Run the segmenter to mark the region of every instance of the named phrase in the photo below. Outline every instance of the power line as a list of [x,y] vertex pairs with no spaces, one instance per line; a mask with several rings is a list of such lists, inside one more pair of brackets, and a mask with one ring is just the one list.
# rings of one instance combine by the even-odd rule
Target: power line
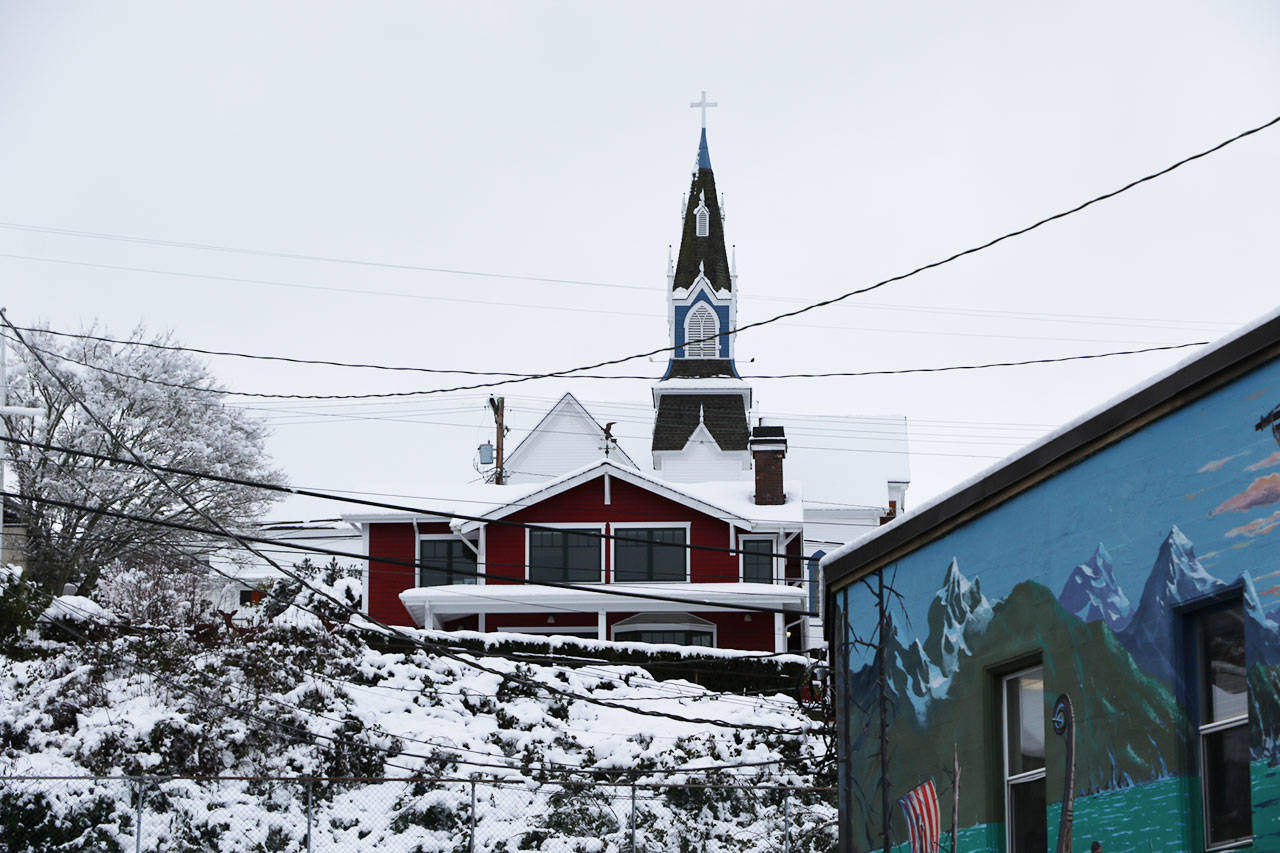
[[[83,511],[101,516],[142,523],[175,530],[226,539],[254,546],[264,544],[306,553],[374,562],[416,571],[423,567],[421,563],[389,557],[362,554],[277,538],[263,537],[203,527],[176,521],[159,519],[52,498],[1,491],[0,497]],[[698,606],[794,616],[818,616],[810,611],[788,610],[744,603],[707,602],[686,597],[680,598],[617,588],[617,583],[601,584],[596,587],[589,587],[563,582],[519,578],[478,571],[467,570],[448,572],[457,576],[491,579],[514,585],[537,586],[574,590],[609,596],[683,604],[690,607]],[[306,584],[256,547],[251,552],[287,577]],[[743,598],[764,593],[739,593]],[[803,556],[797,555],[791,558],[803,561]],[[369,618],[368,614],[360,612],[361,617]],[[477,593],[476,597],[484,598],[484,593]],[[507,565],[487,562],[486,565]],[[394,570],[381,570],[389,574]]]
[[[121,378],[205,394],[272,399],[311,400],[383,399],[413,397],[486,387],[499,383],[486,383],[452,388],[352,394],[294,394],[234,391],[200,386],[131,374],[61,353],[28,344],[48,355]],[[1028,360],[866,371],[745,375],[741,379],[838,378],[966,371],[1088,360],[1174,350],[1206,345],[1207,340],[1135,349]],[[562,378],[619,379],[656,381],[662,377],[634,375],[571,375]],[[546,378],[559,374],[514,374],[523,378],[509,381]],[[241,354],[248,358],[260,357]]]
[[[154,469],[166,473],[304,497],[309,497],[379,509],[437,517],[447,522],[454,519],[485,524],[548,532],[561,532],[563,528],[528,522],[519,522],[508,519],[458,513],[452,510],[430,509],[350,497],[314,490],[303,489],[267,482],[197,471],[191,469],[144,462],[111,455],[8,436],[0,436],[0,441],[41,450],[57,452],[101,461]],[[720,546],[688,543],[684,545],[671,545],[667,547],[734,555],[751,554],[779,559],[803,559],[802,555],[753,551]],[[644,544],[651,544],[648,539],[584,530],[581,535],[588,538]],[[369,560],[370,555],[335,554],[335,556],[356,556]]]
[[[368,614],[362,613],[328,592],[317,588],[295,573],[289,571],[272,558],[257,551],[247,537],[230,530],[197,505],[180,490],[173,486],[152,466],[145,461],[128,443],[123,441],[99,415],[33,350],[33,355],[76,405],[80,407],[91,421],[122,448],[155,479],[190,509],[214,527],[219,535],[229,538],[286,576],[336,605],[340,610],[361,618],[384,631],[394,633],[395,629]],[[606,707],[617,708],[639,714],[670,719],[688,723],[718,725],[719,721],[684,716],[645,709],[628,708],[624,705],[578,694],[529,679],[518,679],[532,688]],[[485,666],[456,653],[437,648],[437,652],[451,657],[466,665],[503,677],[515,676]],[[27,342],[9,320],[4,309],[0,307],[0,321],[12,331],[25,347]],[[752,723],[742,723],[739,727],[789,734],[794,732]],[[417,637],[420,647],[430,650],[432,646]],[[748,605],[736,609],[748,609]]]
[[[323,622],[326,616],[313,609],[300,605],[295,601],[287,601],[276,594],[273,590],[264,588],[259,586],[257,588],[262,594],[275,600],[286,606],[293,606],[312,614],[318,618]],[[204,564],[208,569],[228,580],[238,583],[247,583],[243,577],[235,577],[221,570],[214,566],[209,561]],[[88,493],[94,496],[100,501],[106,502],[105,498],[91,487],[83,483],[72,474],[71,479]],[[160,544],[169,548],[180,557],[186,558],[195,555],[190,555],[180,549],[175,545],[162,542]],[[766,655],[748,656],[754,658],[768,658],[791,653],[775,653]],[[626,683],[626,680],[607,674],[605,677],[618,681]],[[515,658],[523,657],[518,653],[511,657]],[[652,680],[656,688],[659,682]],[[800,654],[807,650],[802,650],[794,654]],[[319,676],[321,674],[312,672]],[[313,588],[308,585],[308,588]]]
[[[386,760],[398,756],[435,761],[446,758],[467,766],[514,771],[528,771],[527,766],[478,761],[459,754],[467,753],[494,758],[500,757],[484,751],[390,732],[371,723],[367,728],[372,732],[401,741],[423,744],[454,755],[425,754],[402,750],[396,751],[370,743],[365,745],[384,755],[384,765],[410,771],[414,768]],[[338,743],[350,743],[333,736],[264,716],[230,703],[210,694],[166,678],[166,685],[226,709],[239,716],[305,736],[314,744],[317,739]],[[768,766],[818,760],[803,755],[756,762],[742,762],[676,769],[651,768],[644,770],[645,774],[660,775]],[[636,771],[591,768],[544,760],[537,768],[589,775],[614,775]],[[301,707],[269,695],[255,693],[254,696],[308,717],[343,723],[347,720]],[[143,665],[137,657],[122,655],[113,651],[103,651],[109,658],[156,678],[162,677],[160,673]],[[98,621],[93,614],[65,601],[58,601],[58,606],[77,613],[89,623],[109,629],[115,626]],[[93,643],[92,639],[55,618],[53,624],[82,642]],[[302,672],[329,682],[353,686],[357,685],[298,666]],[[715,724],[722,728],[733,728],[739,724],[721,721]],[[36,590],[52,602],[57,599],[45,590]],[[251,691],[243,686],[240,691],[246,695]],[[803,734],[799,731],[790,734]]]
[[[854,296],[870,292],[985,250],[1082,211],[1170,173],[1181,167],[1219,151],[1240,140],[1280,123],[1279,115],[1262,124],[1239,133],[1206,149],[1110,191],[979,244],[905,272],[853,290],[757,321],[686,343],[710,341],[774,323],[838,303]],[[232,247],[81,232],[64,229],[45,229],[13,223],[0,223],[0,227],[28,230],[43,230],[47,232],[177,247],[305,260],[317,260],[413,270],[413,265],[388,264],[322,256],[260,250],[243,250]],[[538,379],[565,376],[675,351],[679,347],[672,345],[566,369],[506,378],[489,382],[425,391],[416,393],[442,393],[500,386]],[[424,268],[425,271],[440,271],[444,268]],[[316,398],[304,395],[294,398],[311,399]],[[404,396],[400,393],[379,396]]]

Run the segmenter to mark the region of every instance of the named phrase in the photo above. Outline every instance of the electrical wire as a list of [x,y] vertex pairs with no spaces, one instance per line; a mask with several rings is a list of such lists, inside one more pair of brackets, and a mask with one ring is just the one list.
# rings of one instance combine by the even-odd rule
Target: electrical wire
[[[189,499],[183,492],[173,486],[114,432],[111,428],[47,363],[39,353],[33,350],[32,354],[72,400],[106,435],[110,437],[163,486],[223,535],[233,540],[243,548],[266,562],[278,571],[334,604],[341,610],[363,619],[385,631],[394,632],[395,628],[357,610],[324,590],[317,589],[305,579],[286,569],[270,557],[257,552],[247,538],[228,529]],[[649,709],[630,709],[622,705],[576,694],[556,687],[525,679],[525,683],[532,688],[606,707],[613,707],[639,714],[676,720],[681,722],[719,724],[714,720],[665,713]],[[450,656],[466,665],[501,676],[507,675],[455,653],[437,649],[438,653]],[[20,332],[12,325],[4,309],[0,307],[0,321],[12,331],[23,345],[27,343]],[[786,730],[744,722],[740,727],[791,734]],[[430,645],[418,638],[419,645],[430,651]]]
[[[908,271],[835,296],[695,340],[685,342],[691,344],[732,336],[836,304],[857,295],[865,294],[951,263],[1034,231],[1134,189],[1280,123],[1280,115],[1261,124],[1236,134],[1206,149],[1183,158],[1163,168],[1068,208],[1044,217],[1027,225]],[[435,389],[429,393],[441,393],[499,386],[584,372],[675,351],[680,346],[670,345],[642,352],[560,370],[443,389]],[[213,251],[305,260],[313,260],[413,270],[413,265],[397,265],[321,256],[258,250],[240,250],[232,247],[128,237],[121,235],[103,235],[104,239],[119,240],[185,248],[198,248]],[[98,237],[91,232],[75,232],[68,229],[47,229],[49,233],[59,232],[75,236]],[[22,230],[37,230],[32,226],[24,226],[17,223],[0,223],[0,226]],[[427,271],[442,271],[442,268],[421,268]]]
[[[501,382],[440,389],[426,389],[392,392],[371,392],[355,394],[299,394],[235,391],[214,387],[200,386],[131,374],[41,347],[30,345],[46,355],[124,379],[206,394],[267,399],[318,400],[386,399],[422,396],[485,387]],[[750,375],[738,378],[751,379],[838,378],[966,371],[1079,361],[1173,350],[1206,345],[1209,341],[1196,341],[1134,349],[1028,360],[865,371]],[[599,376],[575,375],[562,378],[619,379],[657,381],[662,377],[642,376]],[[519,374],[520,378],[508,381],[547,378],[561,374]]]

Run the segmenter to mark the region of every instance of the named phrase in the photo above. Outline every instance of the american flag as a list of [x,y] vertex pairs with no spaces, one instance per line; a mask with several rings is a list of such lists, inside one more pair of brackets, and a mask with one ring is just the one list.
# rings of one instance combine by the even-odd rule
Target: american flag
[[940,841],[940,813],[936,790],[932,780],[928,780],[915,788],[898,801],[905,815],[910,834],[911,853],[939,853]]

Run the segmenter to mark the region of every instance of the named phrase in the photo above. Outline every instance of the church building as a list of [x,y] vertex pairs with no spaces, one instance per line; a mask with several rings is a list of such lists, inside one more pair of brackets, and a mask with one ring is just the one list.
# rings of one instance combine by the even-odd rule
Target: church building
[[[823,548],[876,525],[900,508],[906,485],[905,421],[889,419],[887,465],[871,466],[871,498],[847,500],[849,479],[836,478],[834,498],[806,505],[799,480],[788,475],[788,437],[783,425],[753,421],[753,389],[739,374],[735,359],[738,290],[735,257],[726,247],[723,216],[707,140],[703,94],[704,121],[685,205],[679,251],[667,267],[670,356],[665,372],[652,388],[654,420],[649,458],[629,455],[572,394],[565,394],[502,461],[493,482],[463,487],[423,505],[422,511],[354,515],[344,518],[361,529],[370,558],[363,599],[370,614],[383,621],[446,630],[503,631],[780,652],[810,648],[821,642],[818,560]],[[806,539],[806,523],[812,518],[823,539]],[[812,468],[841,470],[825,458]]]

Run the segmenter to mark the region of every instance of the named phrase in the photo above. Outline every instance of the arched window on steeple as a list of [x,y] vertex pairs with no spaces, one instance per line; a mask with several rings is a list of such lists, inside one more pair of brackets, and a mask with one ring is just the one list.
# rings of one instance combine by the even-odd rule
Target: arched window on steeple
[[685,323],[685,355],[689,358],[717,358],[719,354],[719,320],[714,311],[705,303],[700,303],[687,315]]
[[704,206],[700,206],[696,211],[696,236],[701,237],[705,237],[709,235],[709,210]]

